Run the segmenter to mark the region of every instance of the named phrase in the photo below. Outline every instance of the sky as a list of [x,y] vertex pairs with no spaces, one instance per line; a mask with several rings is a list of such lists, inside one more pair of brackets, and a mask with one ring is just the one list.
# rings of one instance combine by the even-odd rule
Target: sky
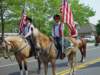
[[80,0],[80,2],[86,5],[89,5],[92,9],[93,7],[93,9],[96,13],[95,12],[95,16],[94,16],[89,19],[90,23],[97,24],[98,22],[99,19],[100,21],[100,6],[99,8],[100,4],[100,0]]

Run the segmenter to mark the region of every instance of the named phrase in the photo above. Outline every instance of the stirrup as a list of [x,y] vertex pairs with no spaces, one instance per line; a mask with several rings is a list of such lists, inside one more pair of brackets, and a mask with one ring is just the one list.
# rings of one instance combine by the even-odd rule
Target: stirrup
[[60,59],[64,59],[66,55],[64,54],[66,53],[62,53],[60,56]]

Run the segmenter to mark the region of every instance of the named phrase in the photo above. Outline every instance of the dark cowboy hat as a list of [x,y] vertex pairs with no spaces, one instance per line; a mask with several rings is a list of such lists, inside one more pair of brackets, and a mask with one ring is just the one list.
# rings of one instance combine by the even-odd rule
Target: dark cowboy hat
[[60,19],[60,15],[56,14],[57,15],[54,15],[53,19],[55,20],[56,19]]

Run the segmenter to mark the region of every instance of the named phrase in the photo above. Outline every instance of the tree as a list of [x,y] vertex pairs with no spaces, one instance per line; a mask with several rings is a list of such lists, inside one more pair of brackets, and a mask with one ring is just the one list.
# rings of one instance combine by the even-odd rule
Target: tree
[[[9,0],[11,1],[7,0],[3,0],[3,2],[7,4],[6,14],[7,14],[5,18],[5,32],[13,32],[12,30],[17,28],[18,30],[18,26],[19,20],[21,16],[22,10],[24,6],[25,5],[26,5],[26,9],[27,15],[31,17],[33,20],[33,24],[44,33],[48,35],[50,35],[53,21],[48,21],[53,18],[51,17],[55,14],[60,14],[60,10],[59,10],[61,5],[61,1],[63,0],[52,0],[54,1],[50,0]],[[71,3],[72,12],[73,10],[74,20],[76,21],[81,25],[88,22],[89,18],[90,17],[95,15],[95,12],[88,6],[83,5],[85,4],[80,4],[79,1],[81,0],[69,0],[70,5]]]
[[1,25],[1,29],[0,29],[2,33],[2,35],[1,35],[3,40],[4,36],[4,13],[6,8],[6,4],[1,0],[0,1],[0,17]]
[[87,23],[89,23],[89,18],[95,15],[95,11],[93,11],[93,9],[88,6],[84,6],[86,5],[80,3],[80,0],[70,0],[71,6],[73,12],[74,20],[81,25],[83,25]]
[[100,35],[100,20],[99,20],[96,26],[96,29],[97,35]]

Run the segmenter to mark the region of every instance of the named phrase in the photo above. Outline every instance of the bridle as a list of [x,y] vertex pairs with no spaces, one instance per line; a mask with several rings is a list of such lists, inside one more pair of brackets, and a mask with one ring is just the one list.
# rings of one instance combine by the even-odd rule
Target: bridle
[[[4,48],[7,58],[9,58],[12,63],[14,61],[12,60],[10,55],[9,55],[11,51],[15,54],[19,52],[25,48],[26,48],[28,44],[27,44],[21,48],[20,48],[15,51],[12,49],[17,49],[12,46],[13,44],[8,42],[4,39],[3,41],[5,44],[5,48]],[[11,49],[8,48],[8,44],[9,45],[11,46]],[[4,55],[3,57],[5,58]]]
[[[1,49],[3,50],[3,57],[6,58],[11,58],[9,57],[9,53],[8,46],[6,45],[11,45],[4,39],[2,40],[0,40],[0,45],[1,43],[2,47]],[[6,53],[6,57],[5,55]],[[3,45],[4,45],[4,46],[3,47]]]

